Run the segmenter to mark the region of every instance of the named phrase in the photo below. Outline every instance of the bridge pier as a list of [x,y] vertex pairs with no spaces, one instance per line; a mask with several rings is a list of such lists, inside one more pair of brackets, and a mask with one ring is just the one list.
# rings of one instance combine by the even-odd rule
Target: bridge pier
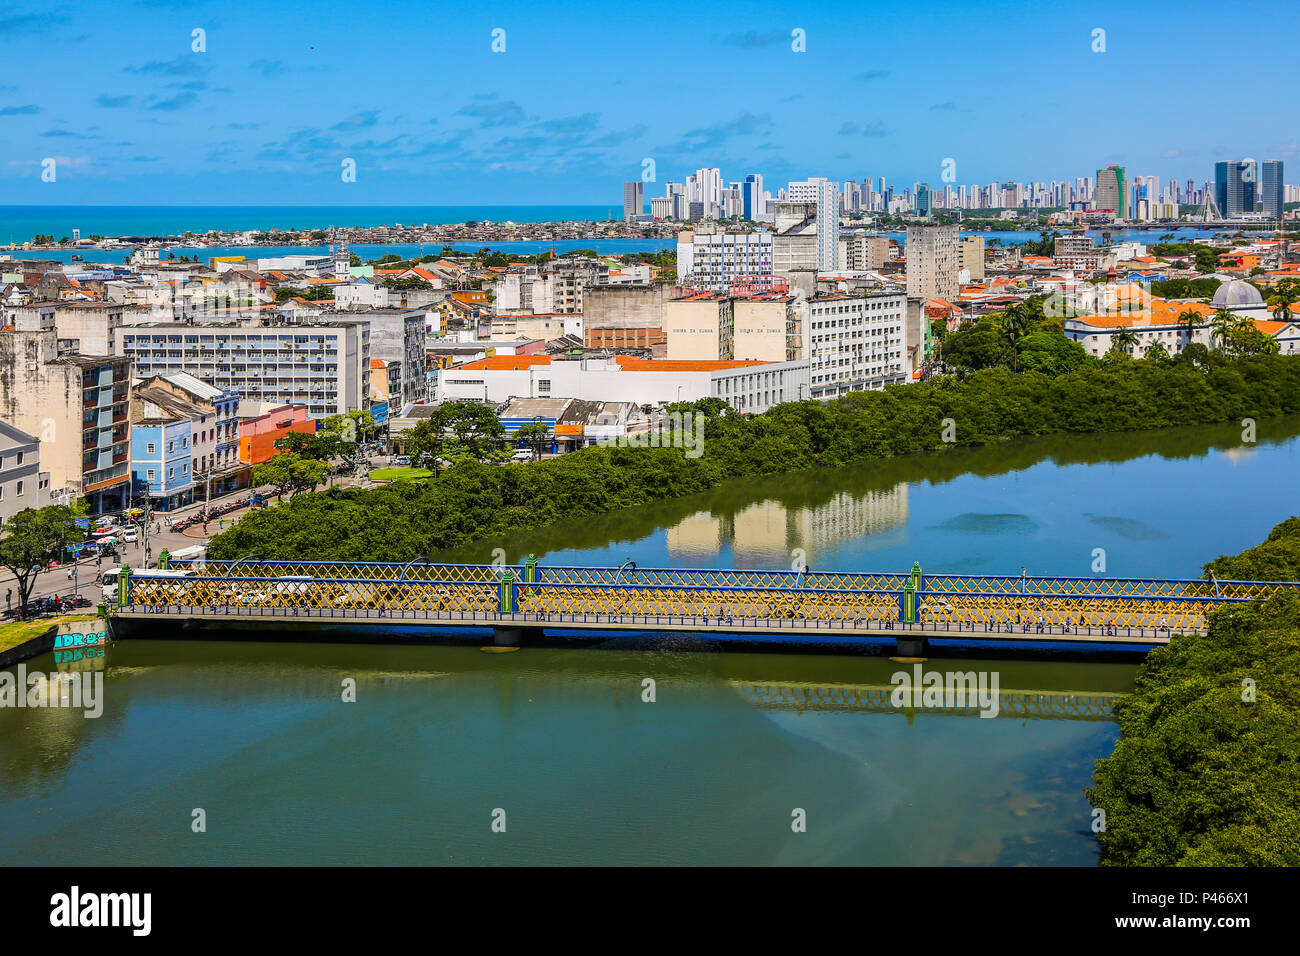
[[924,637],[897,637],[896,642],[896,651],[898,657],[925,657],[928,651],[928,640]]
[[518,647],[525,643],[531,643],[542,636],[542,629],[534,627],[503,626],[493,628],[494,644],[501,647]]

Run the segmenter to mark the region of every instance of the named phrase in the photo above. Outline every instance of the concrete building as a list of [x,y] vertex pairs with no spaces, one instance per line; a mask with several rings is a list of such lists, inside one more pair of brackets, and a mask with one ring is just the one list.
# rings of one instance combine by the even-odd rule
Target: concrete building
[[759,413],[779,403],[808,397],[808,367],[806,361],[778,363],[642,360],[625,357],[564,360],[551,356],[498,356],[442,372],[441,393],[442,401],[471,400],[498,405],[512,398],[538,398],[561,397],[603,402],[629,402],[650,407],[710,397],[722,398],[739,411]]
[[623,187],[623,218],[625,222],[632,222],[644,212],[644,184],[640,180],[633,182],[624,182]]
[[806,300],[810,398],[826,399],[909,381],[913,364],[907,330],[908,305],[906,296],[894,291],[861,296],[829,296]]
[[817,204],[813,202],[799,202],[777,201],[774,208],[773,272],[779,275],[785,275],[794,270],[816,270],[818,266],[819,240],[818,235]]
[[42,440],[42,466],[50,473],[50,493],[57,498],[84,496],[92,514],[124,507],[130,490],[130,358],[84,355],[61,349],[55,330],[34,332],[0,331],[0,418]]
[[981,280],[985,277],[985,239],[980,236],[968,236],[960,240],[959,257],[959,269],[967,271],[970,281],[974,282]]
[[797,361],[805,357],[801,318],[803,311],[794,296],[773,294],[760,296],[734,298],[733,306],[732,358],[740,360],[755,360],[775,363]]
[[308,414],[308,406],[255,401],[241,401],[239,414],[240,420],[240,435],[239,444],[241,461],[251,466],[266,462],[280,450],[275,447],[275,442],[289,433],[316,434],[316,423]]
[[680,232],[677,238],[677,266],[678,282],[697,291],[731,292],[737,279],[748,277],[771,275],[773,271],[773,234],[765,230],[757,232],[720,232],[715,230],[699,229]]
[[668,359],[692,361],[724,361],[734,359],[734,328],[733,299],[708,293],[703,293],[670,301],[665,306],[665,327]]
[[833,271],[838,268],[839,238],[839,218],[841,207],[841,196],[838,184],[823,177],[817,177],[802,181],[788,183],[787,196],[789,201],[799,203],[811,203],[815,204],[816,232],[816,262],[814,268],[820,271]]
[[668,282],[658,282],[645,286],[599,286],[586,291],[583,319],[583,338],[585,347],[596,349],[653,349],[665,345],[666,302],[680,296],[680,287]]
[[908,226],[906,236],[906,273],[908,298],[924,300],[939,298],[955,301],[959,293],[958,276],[959,267],[958,248],[958,227],[954,225],[936,226]]
[[245,326],[223,325],[193,326],[148,325],[122,330],[122,352],[134,362],[139,376],[184,372],[218,388],[236,391],[242,399],[271,402],[278,405],[305,404],[311,417],[319,418],[367,407],[369,378],[369,323],[345,320],[308,326]]
[[[425,310],[375,310],[358,313],[355,321],[367,323],[369,333],[369,354],[372,359],[380,359],[388,363],[398,363],[401,374],[401,389],[399,395],[394,397],[394,404],[403,404],[420,400],[425,394],[427,363],[426,345],[427,337],[427,315]],[[330,315],[336,321],[354,321],[351,315],[345,317]]]
[[0,421],[0,526],[20,511],[30,508],[38,508],[56,503],[48,499],[48,476],[40,471],[40,442],[36,437],[4,421]]
[[124,316],[129,312],[145,314],[145,310],[121,305],[70,301],[38,301],[11,310],[11,323],[16,331],[34,332],[53,327],[68,348],[83,354],[104,355],[117,354],[117,332],[124,324]]
[[1087,272],[1104,271],[1115,266],[1117,257],[1113,252],[1097,245],[1089,234],[1083,233],[1058,236],[1054,241],[1052,258],[1054,269],[1061,270]]
[[1131,214],[1130,201],[1130,192],[1126,178],[1126,168],[1116,165],[1112,165],[1097,171],[1096,185],[1093,193],[1092,208],[1098,211],[1112,211],[1115,219],[1129,219]]
[[870,235],[859,232],[841,233],[839,244],[839,269],[851,271],[878,271],[884,268],[889,258],[891,242],[888,237]]

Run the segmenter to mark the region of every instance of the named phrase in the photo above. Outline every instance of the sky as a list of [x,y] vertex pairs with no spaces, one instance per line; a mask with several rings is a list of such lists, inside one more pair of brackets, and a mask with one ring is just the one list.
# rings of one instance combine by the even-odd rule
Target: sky
[[1209,180],[1217,158],[1283,159],[1289,182],[1300,182],[1300,118],[1290,46],[1300,27],[1300,3],[989,2],[849,3],[552,2],[448,4],[217,0],[18,3],[0,4],[0,204],[621,204],[621,183],[651,174],[647,198],[700,167],[720,167],[725,182],[761,172],[769,189],[808,176],[943,184],[944,161],[951,160],[956,185],[1087,177],[1108,163],[1124,164],[1132,174]]

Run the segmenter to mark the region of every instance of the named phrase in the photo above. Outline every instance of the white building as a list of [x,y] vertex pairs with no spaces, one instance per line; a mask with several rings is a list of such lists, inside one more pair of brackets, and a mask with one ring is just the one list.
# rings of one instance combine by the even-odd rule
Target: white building
[[859,296],[836,296],[805,300],[808,312],[804,324],[808,344],[810,397],[820,399],[837,397],[851,392],[882,388],[886,385],[907,382],[911,371],[907,338],[907,298],[903,293],[890,292]]
[[759,413],[779,403],[808,398],[808,367],[805,361],[770,363],[730,361],[713,362],[693,361],[640,360],[627,357],[561,360],[548,355],[496,356],[441,372],[439,397],[443,401],[468,400],[499,404],[513,398],[567,397],[591,401],[614,401],[656,406],[711,397],[719,397],[741,412]]
[[236,390],[243,399],[281,404],[306,404],[310,416],[319,418],[368,407],[369,327],[365,322],[352,321],[308,326],[144,325],[120,330],[121,353],[134,360],[136,374],[142,377],[182,371],[219,388]]
[[805,181],[789,182],[787,189],[787,199],[792,202],[816,203],[817,266],[817,271],[833,271],[838,268],[839,238],[840,190],[837,184],[823,177],[815,177]]
[[677,273],[680,282],[698,290],[706,290],[722,293],[731,291],[735,280],[742,277],[773,274],[773,234],[766,231],[741,233],[694,231],[688,230],[678,233],[677,250]]

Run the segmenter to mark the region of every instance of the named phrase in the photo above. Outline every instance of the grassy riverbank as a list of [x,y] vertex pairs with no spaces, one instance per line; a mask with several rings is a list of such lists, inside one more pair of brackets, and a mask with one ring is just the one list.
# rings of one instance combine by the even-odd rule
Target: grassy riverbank
[[[1099,833],[1103,865],[1171,866],[1300,865],[1300,607],[1300,594],[1280,594],[1263,603],[1213,613],[1207,635],[1181,635],[1149,655],[1138,671],[1135,693],[1116,706],[1122,736],[1111,757],[1098,761],[1089,800],[1105,812],[1106,831]],[[1265,542],[1238,555],[1221,557],[1205,566],[1219,578],[1300,580],[1300,516],[1277,525]]]
[[359,560],[406,560],[494,534],[543,525],[559,519],[595,515],[708,490],[727,480],[1052,434],[1129,431],[1183,425],[1261,420],[1300,412],[1300,357],[1258,356],[1230,360],[1215,356],[1204,365],[1126,360],[1100,363],[1059,376],[994,368],[967,376],[855,394],[829,403],[791,402],[751,418],[740,417],[714,398],[695,404],[707,416],[702,457],[687,458],[680,448],[590,448],[550,460],[506,467],[463,461],[429,481],[398,481],[370,491],[336,488],[300,496],[252,515],[212,541],[208,554],[221,559],[256,552],[266,557]]
[[99,619],[94,615],[70,615],[59,617],[46,617],[36,618],[26,621],[16,621],[0,625],[0,652],[16,647],[40,635],[50,628],[58,624]]

